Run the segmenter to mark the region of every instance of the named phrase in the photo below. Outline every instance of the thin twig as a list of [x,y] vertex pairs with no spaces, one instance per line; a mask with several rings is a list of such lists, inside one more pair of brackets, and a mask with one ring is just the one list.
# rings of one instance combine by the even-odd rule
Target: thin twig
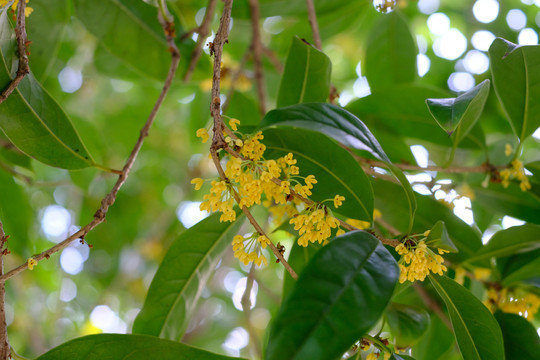
[[217,2],[216,0],[210,0],[206,8],[205,15],[201,24],[195,31],[198,35],[197,42],[196,46],[191,56],[190,62],[187,70],[184,76],[183,81],[189,81],[194,71],[198,61],[202,53],[202,49],[209,33],[210,26],[215,10]]
[[262,117],[266,112],[266,107],[265,103],[266,99],[265,86],[263,71],[262,56],[263,52],[262,41],[260,33],[260,27],[259,23],[260,13],[259,4],[258,0],[249,0],[251,15],[252,35],[253,33],[252,43],[252,47],[254,59],[255,72],[255,76],[257,87],[257,91],[259,102],[259,107]]
[[[0,285],[0,360],[8,360],[10,357],[10,345],[8,339],[6,316],[5,307],[5,283],[1,282]],[[4,249],[8,238],[5,234],[1,220],[0,222],[0,275],[4,274],[3,273],[4,267]]]
[[[115,202],[118,192],[127,179],[134,163],[145,139],[148,135],[151,126],[170,87],[176,72],[180,58],[180,54],[174,42],[175,35],[174,30],[174,23],[167,21],[160,16],[159,19],[166,35],[169,48],[171,55],[171,64],[161,92],[150,114],[140,132],[139,137],[130,154],[117,181],[111,190],[104,198],[101,202],[101,206],[96,212],[92,221],[75,233],[56,245],[32,257],[37,262],[50,258],[51,255],[67,247],[73,241],[77,239],[82,239],[93,229],[104,221],[109,208]],[[28,268],[28,261],[19,266],[0,276],[0,283],[4,283],[8,279]],[[24,1],[19,2],[24,4]]]
[[16,76],[2,93],[0,96],[0,104],[5,101],[8,97],[15,89],[22,80],[30,71],[28,63],[27,48],[26,50],[27,43],[27,39],[25,19],[26,1],[19,1],[18,6],[18,11],[15,32],[17,42],[18,56],[18,68],[16,74]]
[[317,21],[315,8],[314,5],[313,0],[306,0],[306,2],[308,13],[308,18],[312,31],[313,40],[317,49],[322,50],[322,47],[320,35]]
[[241,303],[242,307],[246,320],[246,326],[256,353],[258,358],[262,358],[262,352],[261,343],[256,331],[253,326],[251,322],[251,294],[254,282],[255,274],[255,264],[252,264],[246,282],[246,287],[241,299]]
[[283,66],[278,58],[274,52],[269,48],[263,45],[263,50],[264,54],[268,57],[268,59],[272,64],[277,71],[281,73],[283,72]]

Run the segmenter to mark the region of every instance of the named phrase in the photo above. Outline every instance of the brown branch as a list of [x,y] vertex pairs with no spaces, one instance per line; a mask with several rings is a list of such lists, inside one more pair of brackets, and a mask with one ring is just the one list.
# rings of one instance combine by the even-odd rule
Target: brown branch
[[195,48],[191,56],[190,62],[187,70],[184,76],[183,81],[189,81],[194,71],[198,61],[202,53],[202,49],[209,33],[210,25],[215,11],[217,0],[210,0],[206,8],[205,15],[201,24],[201,25],[194,31],[198,33],[197,43]]
[[16,76],[2,93],[0,96],[0,104],[5,101],[23,79],[29,72],[28,57],[26,51],[27,39],[25,19],[26,1],[18,1],[18,11],[15,32],[17,42],[18,56],[18,68],[16,74]]
[[[134,163],[145,139],[148,135],[151,126],[155,119],[159,109],[170,87],[176,72],[180,58],[180,54],[174,42],[174,23],[166,20],[160,16],[159,19],[166,35],[171,55],[171,63],[166,80],[153,108],[143,127],[140,131],[140,135],[129,156],[117,181],[109,193],[102,199],[100,208],[96,212],[92,221],[75,233],[56,245],[32,257],[37,262],[50,258],[51,255],[67,247],[73,241],[77,239],[82,239],[92,230],[104,221],[109,208],[115,202],[118,192],[127,179]],[[28,268],[28,261],[0,276],[0,283],[4,283],[8,279],[14,276]],[[19,2],[24,4],[24,1]]]
[[317,21],[315,8],[314,5],[313,0],[306,0],[306,2],[308,13],[308,18],[312,31],[313,40],[317,49],[322,50],[322,47],[320,35]]
[[263,45],[263,50],[264,54],[268,57],[268,59],[272,64],[277,71],[281,73],[283,72],[283,66],[280,61],[276,55],[272,50],[267,47]]
[[[8,339],[7,326],[5,308],[5,283],[1,282],[0,285],[0,360],[8,360],[10,357],[10,345]],[[0,222],[0,275],[3,275],[4,265],[4,250],[8,238],[5,234],[1,220]]]
[[241,303],[242,307],[246,320],[246,326],[258,358],[262,358],[262,350],[259,337],[251,322],[251,294],[253,286],[255,275],[255,264],[252,264],[246,282],[246,287],[241,299]]
[[259,4],[258,0],[249,0],[249,4],[251,13],[251,21],[253,38],[252,39],[252,47],[254,59],[255,71],[255,76],[257,87],[257,91],[259,102],[259,107],[262,117],[266,112],[265,98],[266,98],[262,59],[263,49],[260,31],[260,27],[259,23],[260,13]]

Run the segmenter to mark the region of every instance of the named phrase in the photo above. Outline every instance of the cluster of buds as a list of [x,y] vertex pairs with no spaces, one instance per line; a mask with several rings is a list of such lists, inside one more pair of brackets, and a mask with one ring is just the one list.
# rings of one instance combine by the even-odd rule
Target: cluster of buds
[[529,320],[532,320],[540,308],[540,298],[534,294],[530,293],[515,293],[505,288],[498,290],[494,288],[490,288],[487,293],[487,300],[483,303],[493,312],[497,309],[507,313],[511,313],[519,315]]
[[429,231],[425,231],[423,239],[416,241],[411,238],[403,243],[396,246],[395,250],[401,257],[398,263],[400,270],[400,275],[399,280],[401,284],[407,281],[413,282],[417,280],[424,281],[426,277],[430,272],[442,275],[448,268],[443,264],[444,260],[441,255],[448,252],[448,250],[438,249],[437,248],[438,254],[435,254],[434,251],[429,248],[425,242],[425,240],[429,234]]
[[521,190],[525,192],[530,189],[531,189],[531,185],[526,175],[524,170],[523,163],[519,160],[516,159],[511,162],[511,167],[504,169],[500,171],[501,181],[502,184],[506,189],[509,185],[511,179],[515,179],[519,181]]

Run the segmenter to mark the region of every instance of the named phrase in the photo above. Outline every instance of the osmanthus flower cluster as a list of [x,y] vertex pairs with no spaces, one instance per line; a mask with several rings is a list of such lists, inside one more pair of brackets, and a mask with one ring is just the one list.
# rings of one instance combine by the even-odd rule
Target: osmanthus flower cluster
[[409,281],[413,282],[417,280],[424,281],[426,277],[430,272],[442,275],[448,268],[443,264],[444,260],[441,255],[448,252],[449,250],[437,249],[438,254],[434,254],[436,253],[428,247],[425,241],[430,231],[426,231],[421,239],[417,241],[414,237],[410,237],[403,243],[396,246],[395,250],[401,257],[398,263],[400,270],[399,282],[402,283]]
[[[25,6],[25,16],[27,17],[33,12],[33,8],[27,6],[26,8]],[[10,0],[0,0],[0,7],[2,7],[2,8],[9,4]],[[14,11],[16,11],[19,0],[15,0],[10,8]],[[29,0],[26,0],[26,4],[28,4]]]
[[487,295],[487,299],[484,303],[493,313],[499,308],[502,312],[517,314],[529,320],[533,319],[540,308],[540,298],[535,294],[517,291],[513,291],[506,288],[498,289],[492,287],[488,289]]
[[522,191],[526,191],[532,188],[524,169],[523,164],[520,160],[516,159],[511,162],[511,167],[500,171],[501,181],[502,184],[506,189],[509,185],[511,179],[517,179],[520,183],[520,187]]
[[[225,141],[238,157],[225,152],[222,161],[226,162],[224,172],[226,179],[215,179],[205,180],[197,177],[191,181],[196,190],[200,189],[206,180],[211,182],[209,193],[205,194],[199,209],[211,212],[221,211],[220,221],[236,221],[236,214],[233,208],[235,204],[235,195],[239,196],[239,206],[249,208],[261,204],[269,209],[275,218],[286,216],[299,232],[298,244],[304,246],[315,242],[326,244],[331,236],[337,232],[331,230],[339,228],[339,222],[333,215],[331,210],[323,202],[332,201],[335,208],[341,206],[345,198],[339,195],[319,203],[308,200],[317,181],[314,175],[301,176],[297,161],[291,152],[276,159],[267,159],[263,156],[267,148],[261,141],[264,137],[261,131],[248,135],[237,132],[238,119],[230,119],[229,124],[235,138],[225,135]],[[256,233],[246,238],[237,234],[232,243],[235,256],[245,264],[252,262],[256,264],[267,263],[267,259],[262,255],[261,248],[265,248],[269,241],[266,236]],[[199,129],[196,134],[205,142],[210,138],[206,129]]]

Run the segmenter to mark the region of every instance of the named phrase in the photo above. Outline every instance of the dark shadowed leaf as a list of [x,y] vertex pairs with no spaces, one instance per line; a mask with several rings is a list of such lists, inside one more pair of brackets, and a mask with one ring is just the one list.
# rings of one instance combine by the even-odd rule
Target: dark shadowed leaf
[[165,340],[150,336],[142,335],[106,334],[99,334],[78,338],[65,343],[38,357],[36,360],[140,360],[154,359],[167,360],[226,360],[241,359],[216,354],[200,349],[176,342]]
[[395,345],[402,349],[416,344],[424,336],[428,329],[430,321],[430,317],[428,313],[421,308],[397,303],[391,303],[385,314],[387,320],[393,335],[395,336]]
[[540,249],[524,253],[516,254],[505,259],[498,259],[497,264],[501,273],[501,284],[506,287],[522,282],[530,284],[540,284]]
[[330,89],[330,82],[331,66],[330,59],[323,53],[301,39],[294,37],[287,58],[277,99],[277,107],[283,107],[291,105],[312,102],[324,102],[328,97]]
[[431,319],[429,328],[426,335],[418,344],[413,347],[412,352],[413,357],[418,360],[445,360],[449,358],[447,355],[454,347],[455,341],[452,331],[436,316],[432,316]]
[[401,83],[408,83],[414,81],[417,72],[416,65],[416,60],[417,50],[415,42],[407,21],[398,11],[385,15],[381,15],[371,30],[367,43],[365,66],[366,76],[372,89],[388,87]]
[[540,337],[535,328],[531,323],[519,315],[506,313],[497,310],[495,317],[499,324],[503,335],[506,358],[508,360],[537,360],[540,353]]
[[220,260],[224,251],[231,242],[232,238],[236,234],[243,222],[240,218],[233,223],[219,221],[220,213],[215,213],[182,233],[173,243],[167,252],[151,284],[143,307],[136,319],[133,326],[133,332],[138,333],[152,335],[173,340],[179,340],[183,334],[199,297],[204,287],[206,282]]
[[[315,201],[321,201],[334,198],[336,194],[346,197],[343,205],[334,211],[354,219],[371,221],[373,210],[373,194],[369,180],[358,163],[350,154],[331,139],[317,132],[285,126],[265,129],[263,133],[265,137],[263,141],[267,147],[266,153],[269,158],[277,158],[291,152],[297,160],[301,175],[306,176],[310,174],[314,175],[318,182],[312,190],[313,194],[310,198]],[[333,202],[326,203],[333,209]]]
[[540,125],[540,102],[536,101],[540,96],[540,46],[536,45],[526,46],[520,46],[498,37],[493,42],[489,49],[494,88],[516,135],[523,140],[533,133]]
[[308,264],[300,276],[291,293],[284,303],[271,328],[270,341],[267,348],[266,359],[271,360],[309,359],[314,360],[323,360],[339,359],[348,348],[374,325],[382,314],[393,292],[399,273],[395,260],[378,240],[366,232],[356,231],[340,236],[319,251]]
[[33,213],[28,200],[27,196],[19,185],[15,183],[11,175],[0,168],[0,220],[3,224],[5,234],[10,236],[8,243],[9,250],[20,255],[25,256],[29,256],[28,243],[29,231],[31,227]]
[[[32,74],[28,74],[20,83],[13,93],[0,106],[0,127],[13,144],[26,154],[48,165],[69,169],[78,169],[95,165],[68,117],[53,98],[47,93],[35,79]],[[2,61],[0,68],[0,83],[3,89],[10,83],[16,72],[18,61],[16,57],[16,47],[13,30],[7,18],[6,10],[0,16],[0,42]]]
[[459,348],[464,360],[469,360],[474,359],[481,360],[486,359],[494,360],[505,359],[503,341],[501,330],[497,322],[491,313],[473,294],[453,280],[443,276],[430,275],[429,279],[445,303],[450,317]]

